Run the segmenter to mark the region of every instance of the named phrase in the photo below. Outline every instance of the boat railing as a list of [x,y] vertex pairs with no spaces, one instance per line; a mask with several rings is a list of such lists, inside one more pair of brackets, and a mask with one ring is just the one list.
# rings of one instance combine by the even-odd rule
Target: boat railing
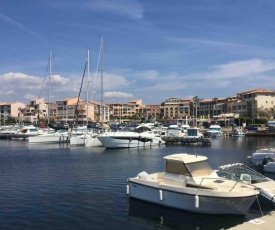
[[[206,177],[208,178],[202,178],[202,179],[197,189],[196,194],[197,195],[200,189],[206,186],[202,185],[203,181],[207,179],[212,180],[216,180],[216,181],[221,183],[225,180],[229,180],[232,181],[232,179],[224,178],[218,178],[214,177],[216,178]],[[239,182],[243,183],[245,181],[241,180],[237,180],[231,189],[229,189],[230,192],[234,189]],[[244,174],[245,175],[241,178],[247,177],[251,177],[250,178],[252,177],[248,174]]]

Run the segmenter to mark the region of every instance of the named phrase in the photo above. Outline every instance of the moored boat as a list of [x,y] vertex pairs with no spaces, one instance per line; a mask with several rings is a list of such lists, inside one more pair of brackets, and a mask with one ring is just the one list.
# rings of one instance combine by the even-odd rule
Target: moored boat
[[207,136],[210,137],[219,137],[223,136],[223,131],[222,133],[221,126],[219,125],[211,125],[207,131]]
[[[269,178],[249,167],[241,163],[233,163],[235,164],[230,164],[221,166],[218,168],[217,173],[219,176],[229,178],[238,181],[243,181],[244,183],[248,183],[260,189],[260,194],[264,201],[268,201],[274,204],[275,206],[275,181],[270,178]],[[241,175],[250,175],[250,179],[245,181],[242,180],[245,178],[241,178]]]
[[155,134],[153,130],[149,126],[141,124],[130,124],[122,129],[122,130],[115,132],[106,132],[102,134],[97,136],[97,137],[101,143],[102,143],[105,148],[128,148],[143,147],[163,144],[165,143],[160,136]]
[[169,207],[195,212],[211,214],[234,214],[245,215],[252,204],[256,199],[259,192],[254,186],[218,176],[208,163],[207,157],[182,153],[171,155],[164,157],[166,163],[164,172],[160,172],[149,174],[143,171],[135,177],[128,179],[127,192],[130,197],[150,202]]
[[231,132],[231,136],[234,137],[244,137],[245,135],[245,134],[241,128],[238,128],[237,127],[233,128],[233,130]]

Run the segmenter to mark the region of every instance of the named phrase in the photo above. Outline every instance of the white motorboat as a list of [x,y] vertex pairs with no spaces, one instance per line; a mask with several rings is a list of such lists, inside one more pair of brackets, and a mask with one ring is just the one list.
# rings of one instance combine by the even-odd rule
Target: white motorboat
[[61,143],[66,143],[70,141],[70,139],[68,133],[69,132],[65,132],[57,131],[56,132],[50,133],[45,133],[40,135],[34,136],[28,138],[29,142],[29,143],[38,144],[44,144]]
[[85,147],[104,147],[100,140],[99,141],[98,136],[101,134],[89,134],[91,135],[87,135],[85,142]]
[[257,164],[254,166],[257,170],[269,173],[275,173],[275,154],[273,155],[266,156],[262,162]]
[[205,136],[200,132],[200,128],[196,127],[192,128],[188,128],[187,131],[187,138],[202,138]]
[[207,131],[207,136],[210,137],[218,137],[223,136],[223,131],[222,133],[221,126],[219,125],[210,125],[209,129]]
[[267,201],[271,201],[274,205],[275,203],[275,181],[267,177],[247,166],[241,163],[233,163],[235,164],[231,164],[220,166],[217,172],[218,175],[224,177],[232,179],[239,181],[242,174],[250,175],[251,179],[249,182],[245,181],[245,183],[250,183],[254,186],[260,189],[261,198],[262,197]]
[[252,155],[248,157],[250,165],[254,165],[253,166],[257,165],[262,164],[262,163],[266,157],[272,156],[270,157],[275,157],[275,149],[273,148],[267,148],[265,149],[260,149],[253,153],[252,154]]
[[38,128],[32,125],[28,125],[30,126],[24,126],[19,133],[19,134],[29,136],[36,136],[40,134],[38,133],[40,133]]
[[146,125],[142,124],[131,124],[127,126],[126,126],[122,129],[116,132],[106,132],[102,134],[97,137],[101,143],[102,143],[105,148],[126,148],[143,147],[163,144],[165,143],[159,135],[156,135],[152,129]]
[[178,125],[171,125],[167,128],[166,133],[167,131],[167,136],[178,137],[185,137],[187,136],[186,132],[186,128],[184,127],[182,127]]
[[246,214],[248,210],[259,194],[259,191],[252,185],[240,183],[231,179],[219,177],[215,171],[209,166],[207,157],[182,153],[170,155],[165,157],[165,171],[149,174],[143,171],[135,177],[128,179],[127,192],[130,197],[165,206],[195,212],[213,214],[238,214],[242,215]]
[[234,137],[241,137],[245,136],[245,134],[241,128],[238,128],[237,127],[233,128],[233,130],[231,132],[231,136]]

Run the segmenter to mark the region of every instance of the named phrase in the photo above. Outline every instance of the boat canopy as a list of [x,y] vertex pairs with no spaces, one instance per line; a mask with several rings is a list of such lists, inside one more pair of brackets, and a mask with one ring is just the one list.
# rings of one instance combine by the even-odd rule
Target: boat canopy
[[181,175],[196,177],[207,176],[211,175],[214,171],[208,163],[207,159],[208,158],[204,156],[200,156],[185,154],[175,154],[167,156],[163,158],[166,159],[166,166],[165,171],[168,173],[180,174]]

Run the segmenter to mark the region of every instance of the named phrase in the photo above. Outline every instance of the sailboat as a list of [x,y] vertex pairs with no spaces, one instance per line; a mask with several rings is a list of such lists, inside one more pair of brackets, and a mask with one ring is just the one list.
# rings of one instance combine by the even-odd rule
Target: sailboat
[[[101,36],[101,41],[99,55],[100,66],[101,80],[101,100],[100,111],[101,127],[103,130],[103,53],[103,36]],[[97,137],[101,134],[89,134],[91,135],[87,135],[87,137],[85,140],[85,147],[103,147],[103,145],[99,140]]]
[[[60,131],[50,132],[50,128],[48,126],[48,131],[47,133],[43,133],[39,135],[30,137],[28,139],[30,144],[31,143],[60,143],[69,142],[69,139],[68,132],[64,132]],[[52,50],[50,50],[49,65],[49,77],[48,101],[48,124],[50,124],[49,118],[50,116],[50,83],[52,72],[51,74],[52,58]]]
[[[73,146],[84,146],[86,137],[88,131],[87,126],[82,126],[84,127],[73,127],[73,129],[71,133],[70,141],[70,145]],[[90,54],[90,50],[88,47],[87,59],[85,65],[84,73],[83,76],[79,93],[76,107],[75,112],[76,119],[74,118],[74,124],[77,119],[78,119],[78,114],[77,116],[76,112],[78,108],[78,105],[81,92],[83,81],[85,74],[86,68],[86,66],[88,70],[88,74],[87,78],[89,81],[89,71],[90,59],[89,61]],[[88,99],[87,101],[87,111],[88,109]],[[87,93],[88,91],[88,86],[87,88]]]

